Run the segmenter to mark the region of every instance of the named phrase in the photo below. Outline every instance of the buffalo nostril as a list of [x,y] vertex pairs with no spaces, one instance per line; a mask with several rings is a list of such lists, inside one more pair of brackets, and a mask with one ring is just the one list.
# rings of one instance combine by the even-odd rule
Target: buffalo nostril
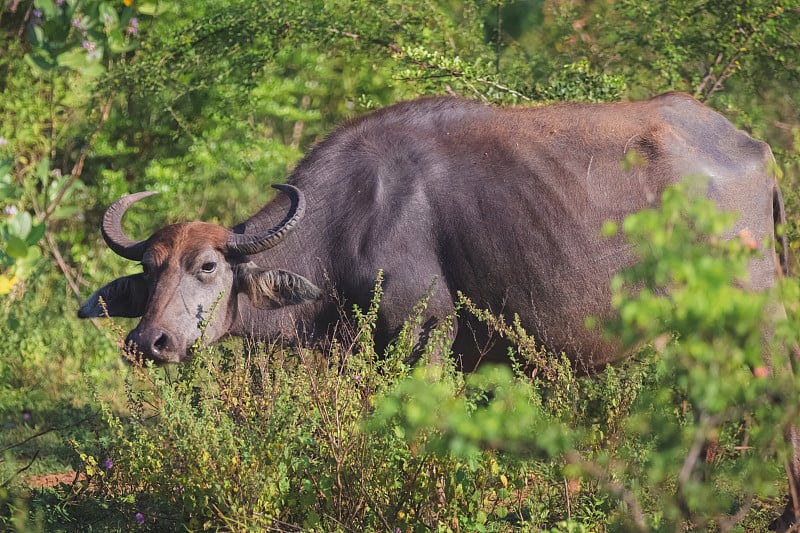
[[125,343],[135,346],[136,356],[137,359],[152,360],[157,363],[161,363],[175,361],[179,359],[179,354],[175,354],[176,336],[162,328],[146,326],[138,327],[129,333]]
[[157,356],[165,349],[167,348],[169,341],[168,337],[165,333],[161,333],[154,341],[151,348],[152,353]]

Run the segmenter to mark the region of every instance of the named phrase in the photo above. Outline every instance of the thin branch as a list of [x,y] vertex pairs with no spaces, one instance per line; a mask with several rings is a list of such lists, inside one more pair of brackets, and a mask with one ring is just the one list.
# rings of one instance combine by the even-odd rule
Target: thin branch
[[[69,267],[57,247],[53,234],[49,230],[45,232],[45,236],[50,252],[53,257],[71,289],[80,302],[81,297],[80,290],[75,280],[74,280]],[[90,319],[93,325],[100,331],[104,331],[97,318],[92,317]]]
[[706,74],[698,87],[696,88],[694,96],[697,98],[701,96],[706,86],[714,77],[714,70],[717,65],[721,62],[724,56],[724,53],[719,53],[714,61],[713,65],[709,66]]
[[[706,99],[722,88],[722,85],[724,81],[735,73],[735,66],[741,56],[741,51],[737,51],[728,63],[723,69],[721,73],[709,91],[705,96]],[[752,33],[745,42],[746,45],[754,35]]]
[[513,95],[526,101],[532,101],[531,98],[515,90],[496,82],[481,77],[477,77],[476,80],[477,81],[509,93]]
[[20,441],[0,449],[0,455],[12,449],[23,445],[30,441],[54,431],[59,431],[80,425],[94,417],[94,414],[91,414],[78,421],[62,426],[51,427],[43,430]]
[[747,499],[746,503],[740,507],[740,508],[734,515],[720,519],[718,527],[721,532],[727,532],[740,525],[740,523],[745,517],[752,507],[753,503],[753,497],[751,494]]
[[[400,78],[405,81],[413,81],[423,79],[445,78],[449,77],[458,78],[477,96],[484,100],[488,100],[460,70],[454,69],[446,69],[425,61],[415,60],[411,59],[411,63],[425,69],[438,71],[440,73],[430,74],[420,78]],[[502,84],[484,77],[476,77],[471,80],[508,93],[527,102],[533,99],[520,92]],[[388,44],[378,41],[371,41],[388,47],[392,53],[399,54],[403,54],[402,48],[393,42]],[[358,35],[338,30],[334,28],[329,28],[330,32],[343,35],[355,39],[359,38]],[[447,86],[446,91],[451,92],[452,88]]]
[[335,34],[340,35],[351,38],[351,39],[356,40],[360,38],[360,36],[361,35],[350,32],[339,30],[335,28],[329,28],[328,31]]
[[793,511],[797,516],[798,508],[798,502],[800,502],[800,496],[798,492],[797,474],[792,464],[791,460],[787,460],[784,465],[789,481],[789,489],[791,501],[793,505]]
[[[710,98],[713,94],[721,89],[723,82],[736,72],[735,66],[742,54],[742,49],[746,50],[747,47],[753,39],[763,28],[768,19],[772,18],[772,14],[766,14],[755,26],[751,26],[749,33],[745,33],[743,27],[738,30],[745,34],[745,40],[741,43],[736,43],[737,49],[718,76],[714,79],[713,72],[714,68],[721,63],[723,56],[722,51],[718,56],[701,83],[695,91],[695,96],[704,100]],[[701,94],[705,87],[712,78],[715,81],[706,94]]]
[[31,467],[34,462],[39,456],[40,450],[37,450],[27,465],[18,470],[0,485],[0,488],[4,488],[8,486],[11,482],[15,478],[20,474]]
[[69,178],[64,182],[40,219],[43,222],[50,218],[58,207],[64,196],[69,189],[82,173],[86,158],[109,115],[114,95],[112,93],[108,98],[103,107],[100,119],[88,141],[82,150],[80,155],[73,168]]
[[634,494],[628,490],[620,483],[614,480],[596,464],[583,460],[577,452],[571,452],[567,454],[566,459],[569,464],[576,465],[603,484],[609,492],[622,500],[626,504],[637,531],[644,532],[648,531],[648,529],[645,516]]
[[34,4],[32,1],[28,7],[28,8],[18,31],[17,36],[17,40],[21,39],[26,27],[27,23],[29,22],[31,13],[34,6]]

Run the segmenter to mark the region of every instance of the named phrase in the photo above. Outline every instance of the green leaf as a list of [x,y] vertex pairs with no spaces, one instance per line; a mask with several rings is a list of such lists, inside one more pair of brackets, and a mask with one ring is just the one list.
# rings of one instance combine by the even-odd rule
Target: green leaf
[[28,252],[28,246],[24,240],[15,235],[9,235],[6,243],[5,252],[11,257],[17,259],[21,259],[26,257]]
[[17,200],[21,198],[24,192],[22,188],[14,184],[4,180],[0,180],[0,199],[13,200]]
[[45,184],[49,178],[50,168],[50,161],[48,157],[44,157],[36,166],[36,175],[39,179],[40,183]]
[[138,12],[143,15],[151,16],[155,15],[158,9],[158,2],[147,2],[145,1],[138,5]]
[[108,46],[111,53],[122,53],[134,49],[136,45],[126,42],[122,30],[119,28],[115,28],[108,34]]
[[15,267],[15,270],[20,277],[25,278],[29,277],[30,275],[35,269],[37,263],[40,259],[42,254],[38,246],[32,246],[28,247],[25,255],[17,260]]
[[30,233],[32,226],[32,217],[27,211],[23,211],[7,220],[7,225],[10,233],[21,240],[26,238]]
[[78,212],[78,208],[75,206],[61,206],[55,210],[51,218],[57,220],[65,219],[69,218]]
[[56,63],[53,62],[49,55],[45,54],[40,51],[39,52],[26,54],[24,57],[25,62],[32,68],[35,73],[40,74],[44,74],[56,67]]
[[6,157],[4,158],[0,158],[0,180],[7,181],[10,179],[10,173],[13,167],[14,161],[13,157]]
[[117,27],[119,23],[119,19],[117,11],[110,5],[106,3],[102,3],[99,7],[99,11],[100,19],[103,23],[103,24],[113,28]]
[[80,73],[84,76],[88,78],[93,78],[104,74],[106,70],[102,63],[98,60],[93,61],[89,61],[87,65],[80,69]]
[[35,7],[41,11],[44,16],[44,18],[49,19],[55,17],[56,13],[56,8],[55,3],[51,0],[36,0],[34,3]]
[[44,236],[46,228],[45,224],[41,223],[33,226],[24,241],[30,246],[35,245]]
[[32,24],[28,26],[27,33],[28,38],[32,45],[37,48],[44,46],[46,42],[44,31],[40,26]]
[[87,53],[81,48],[74,48],[58,55],[57,60],[58,65],[61,66],[73,69],[81,69],[87,65]]

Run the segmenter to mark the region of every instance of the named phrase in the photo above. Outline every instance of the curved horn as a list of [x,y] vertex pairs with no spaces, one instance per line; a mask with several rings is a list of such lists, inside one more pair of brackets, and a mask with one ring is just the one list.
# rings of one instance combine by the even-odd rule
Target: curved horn
[[305,199],[303,193],[296,187],[286,184],[277,184],[272,187],[289,194],[291,201],[291,205],[287,214],[281,222],[271,229],[265,232],[256,234],[232,234],[226,245],[229,250],[235,252],[247,255],[252,255],[266,250],[274,246],[284,238],[297,224],[303,216],[305,211]]
[[145,191],[122,197],[108,207],[103,216],[101,226],[101,232],[104,239],[110,249],[120,256],[130,260],[140,261],[143,255],[145,246],[145,241],[134,241],[127,237],[122,230],[121,225],[121,221],[128,208],[134,203],[142,199],[158,193],[154,191]]

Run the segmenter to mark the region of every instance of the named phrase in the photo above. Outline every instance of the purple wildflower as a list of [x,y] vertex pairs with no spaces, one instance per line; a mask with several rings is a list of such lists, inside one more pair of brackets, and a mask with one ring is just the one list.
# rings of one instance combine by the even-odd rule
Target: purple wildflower
[[137,35],[139,31],[139,27],[138,18],[134,17],[132,18],[131,18],[127,29],[128,33],[132,35]]
[[18,210],[16,206],[12,205],[4,207],[4,213],[7,215],[12,217],[17,215],[18,214]]
[[22,416],[23,418],[23,420],[28,421],[30,420],[31,416],[29,412],[25,411]]
[[0,137],[0,147],[6,146],[8,143],[7,139],[3,137]]
[[84,40],[83,40],[81,44],[82,47],[86,50],[91,53],[92,52],[96,49],[96,43],[92,41]]
[[360,375],[355,375],[353,378],[354,381],[360,381],[361,378]]
[[109,458],[108,457],[104,463],[104,465],[106,469],[110,469],[113,468],[114,462]]
[[136,521],[141,525],[144,524],[145,520],[144,516],[141,512],[137,512],[135,516]]
[[37,9],[33,9],[31,13],[31,22],[33,25],[40,26],[42,23],[42,11]]
[[85,31],[85,28],[83,24],[79,18],[73,18],[71,21],[71,25],[77,29],[81,31]]

